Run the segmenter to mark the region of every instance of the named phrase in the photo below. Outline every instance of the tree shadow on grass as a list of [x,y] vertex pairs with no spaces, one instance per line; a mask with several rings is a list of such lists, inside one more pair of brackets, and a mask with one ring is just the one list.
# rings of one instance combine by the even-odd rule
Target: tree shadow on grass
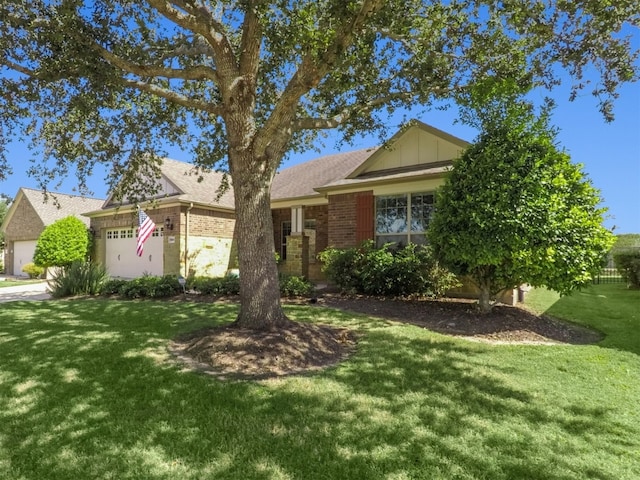
[[[595,410],[570,401],[550,408],[534,395],[507,382],[499,376],[508,374],[486,363],[487,347],[453,341],[418,329],[336,313],[334,323],[359,328],[361,335],[357,353],[347,362],[320,375],[293,377],[261,382],[220,382],[200,374],[186,373],[166,358],[165,343],[178,333],[235,319],[236,307],[199,304],[173,304],[170,308],[155,302],[96,302],[80,301],[17,305],[0,314],[0,478],[141,478],[148,479],[243,478],[366,479],[389,478],[474,478],[515,479],[624,478],[623,468],[638,468],[638,461],[623,456],[639,448],[638,431],[614,419],[608,407]],[[315,311],[300,309],[292,312],[299,320],[318,321]]]

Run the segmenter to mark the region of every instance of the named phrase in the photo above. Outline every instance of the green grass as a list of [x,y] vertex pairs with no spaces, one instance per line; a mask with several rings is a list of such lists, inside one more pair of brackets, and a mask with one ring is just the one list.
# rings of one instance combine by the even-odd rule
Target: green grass
[[17,286],[26,285],[37,283],[41,283],[43,281],[41,280],[3,280],[5,281],[0,280],[0,288]]
[[[3,304],[0,310],[0,479],[519,479],[640,479],[639,353],[622,333],[609,336],[600,346],[494,346],[446,337],[420,328],[313,307],[288,307],[289,314],[297,320],[333,323],[358,329],[361,337],[357,352],[348,362],[319,374],[258,382],[222,382],[205,375],[185,371],[167,359],[166,344],[175,334],[234,319],[234,306],[142,301],[77,300]],[[622,319],[620,329],[637,336],[637,331]],[[607,296],[608,314],[620,305]],[[608,322],[611,332],[617,331],[617,316]]]
[[640,356],[640,290],[628,289],[624,283],[595,285],[566,297],[560,297],[557,293],[543,289],[534,289],[527,297],[526,303],[535,310],[552,316],[597,329],[606,334],[606,338],[600,343],[600,346],[626,350]]

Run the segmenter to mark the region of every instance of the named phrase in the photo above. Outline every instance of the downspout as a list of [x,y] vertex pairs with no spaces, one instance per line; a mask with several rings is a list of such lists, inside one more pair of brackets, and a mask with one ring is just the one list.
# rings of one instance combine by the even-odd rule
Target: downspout
[[188,278],[189,269],[188,260],[188,248],[190,217],[190,212],[193,207],[193,203],[190,204],[186,211],[185,224],[185,267],[184,278]]

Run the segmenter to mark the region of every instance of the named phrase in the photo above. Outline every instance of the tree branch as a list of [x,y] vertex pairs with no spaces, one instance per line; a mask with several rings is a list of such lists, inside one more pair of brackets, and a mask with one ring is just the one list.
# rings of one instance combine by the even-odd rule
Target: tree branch
[[369,113],[377,108],[390,102],[399,100],[404,101],[410,101],[416,94],[412,92],[397,92],[383,97],[380,97],[364,104],[356,105],[351,105],[335,116],[328,118],[298,118],[292,122],[292,129],[296,131],[308,129],[330,129],[338,127],[356,115]]
[[11,69],[30,77],[37,78],[39,77],[37,71],[29,69],[19,64],[13,62],[5,58],[4,60],[0,60],[0,65],[4,65]]
[[248,3],[242,27],[241,51],[239,64],[240,74],[244,76],[256,77],[258,72],[259,64],[260,47],[262,39],[262,34],[259,19],[257,14],[258,2],[252,0]]
[[197,80],[203,80],[208,79],[218,83],[219,79],[217,73],[214,69],[204,66],[198,66],[190,68],[180,69],[175,69],[162,66],[141,65],[130,62],[104,48],[98,44],[94,44],[94,48],[102,58],[111,64],[129,73],[144,77],[164,77],[170,79]]
[[164,98],[176,104],[189,108],[194,108],[218,116],[222,114],[223,109],[220,105],[214,104],[208,102],[187,97],[174,91],[163,88],[157,85],[152,84],[137,80],[130,80],[125,78],[121,78],[120,83],[126,86]]
[[172,0],[172,3],[189,13],[185,14],[175,8],[168,0],[146,0],[152,7],[166,18],[181,27],[203,37],[213,49],[213,56],[220,80],[225,82],[238,76],[233,47],[224,32],[224,27],[220,22],[216,21],[210,13],[197,9],[181,0]]
[[275,134],[285,125],[290,128],[301,97],[319,84],[321,80],[334,65],[340,56],[352,43],[355,33],[363,28],[369,16],[382,8],[384,0],[364,0],[362,6],[354,16],[344,22],[336,34],[333,42],[321,54],[314,56],[310,53],[304,57],[296,72],[288,83],[276,106],[263,127],[259,144],[255,144],[257,153],[260,157],[269,148],[279,152],[285,147],[289,137],[285,141],[283,136]]

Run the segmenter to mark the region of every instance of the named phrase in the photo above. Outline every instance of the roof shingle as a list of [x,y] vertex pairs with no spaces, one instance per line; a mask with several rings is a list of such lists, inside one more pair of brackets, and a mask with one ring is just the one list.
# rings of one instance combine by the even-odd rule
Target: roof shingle
[[41,190],[30,189],[22,187],[21,190],[26,198],[31,204],[46,227],[56,221],[71,215],[78,217],[85,225],[89,226],[89,218],[82,216],[83,213],[100,208],[105,200],[73,195],[50,192],[46,201]]
[[281,200],[294,198],[321,195],[314,189],[343,179],[360,165],[378,149],[374,147],[350,152],[340,153],[325,156],[284,169],[276,174],[273,182],[271,196],[271,200]]

